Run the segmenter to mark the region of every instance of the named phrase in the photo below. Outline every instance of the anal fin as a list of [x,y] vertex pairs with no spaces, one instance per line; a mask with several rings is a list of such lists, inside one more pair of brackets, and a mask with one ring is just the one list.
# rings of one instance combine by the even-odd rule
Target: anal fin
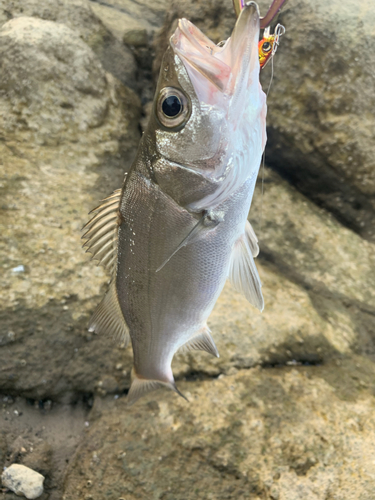
[[138,376],[133,367],[131,376],[132,380],[131,387],[130,387],[127,398],[127,405],[130,406],[134,404],[140,398],[148,393],[156,390],[162,387],[166,387],[171,390],[175,392],[187,401],[188,401],[186,397],[178,390],[174,381],[169,382],[165,382],[157,380],[144,379]]
[[246,226],[246,231],[237,241],[234,246],[231,257],[229,273],[229,278],[235,289],[244,295],[249,302],[262,311],[264,307],[264,301],[261,289],[261,283],[257,269],[253,257],[253,249],[249,242],[248,226]]
[[182,346],[180,347],[179,351],[184,352],[192,350],[202,350],[207,352],[211,354],[216,357],[220,357],[219,353],[210,333],[209,327],[205,326],[187,342]]
[[122,313],[118,300],[115,283],[115,279],[113,279],[105,296],[99,304],[90,320],[89,327],[89,331],[114,337],[127,346],[130,340],[129,331]]

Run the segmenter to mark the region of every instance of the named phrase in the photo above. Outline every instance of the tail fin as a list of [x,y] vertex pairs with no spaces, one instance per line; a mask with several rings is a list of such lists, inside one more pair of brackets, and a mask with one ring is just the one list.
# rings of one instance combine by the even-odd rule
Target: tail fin
[[140,398],[146,394],[162,387],[166,387],[172,390],[188,401],[186,397],[180,392],[176,386],[174,381],[170,382],[165,382],[157,380],[144,379],[139,377],[135,372],[134,367],[132,370],[132,381],[130,389],[128,394],[127,401],[128,406],[132,405]]

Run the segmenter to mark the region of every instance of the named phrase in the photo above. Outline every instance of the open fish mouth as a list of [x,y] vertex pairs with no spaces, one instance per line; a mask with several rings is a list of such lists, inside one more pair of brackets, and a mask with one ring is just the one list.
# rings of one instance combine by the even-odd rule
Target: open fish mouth
[[[185,19],[181,19],[175,32],[170,41],[173,50],[183,61],[198,98],[200,102],[213,105],[221,103],[240,91],[244,86],[248,86],[251,80],[258,79],[259,69],[258,44],[260,21],[258,5],[254,2],[248,2],[240,13],[231,37],[222,45],[216,45],[208,38],[193,24]],[[250,76],[255,72],[254,77]]]

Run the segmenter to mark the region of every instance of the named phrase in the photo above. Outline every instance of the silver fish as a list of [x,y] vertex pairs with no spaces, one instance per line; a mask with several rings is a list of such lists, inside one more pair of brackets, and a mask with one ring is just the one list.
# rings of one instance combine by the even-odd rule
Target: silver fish
[[163,385],[178,393],[171,368],[172,358],[178,349],[200,349],[219,356],[207,325],[207,320],[228,277],[236,288],[257,308],[263,309],[261,284],[254,260],[259,250],[256,237],[247,219],[266,138],[266,98],[259,82],[258,42],[259,38],[259,11],[255,2],[248,2],[240,13],[231,37],[224,45],[217,46],[189,21],[181,18],[163,60],[150,121],[140,143],[136,158],[125,179],[123,187],[104,200],[86,226],[85,246],[99,262],[111,270],[112,280],[107,293],[91,318],[89,329],[98,333],[115,334],[125,342],[132,341],[134,364],[128,399],[130,405],[144,394]]

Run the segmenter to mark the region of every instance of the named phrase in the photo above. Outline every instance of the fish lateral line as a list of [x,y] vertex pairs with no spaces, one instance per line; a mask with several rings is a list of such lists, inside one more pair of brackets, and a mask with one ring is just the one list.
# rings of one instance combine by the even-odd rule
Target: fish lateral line
[[157,268],[155,272],[159,272],[171,259],[180,249],[192,243],[197,240],[205,229],[211,230],[215,228],[218,224],[224,220],[224,214],[221,212],[216,212],[209,210],[204,212],[202,216],[197,223],[191,230],[178,246],[166,260]]

